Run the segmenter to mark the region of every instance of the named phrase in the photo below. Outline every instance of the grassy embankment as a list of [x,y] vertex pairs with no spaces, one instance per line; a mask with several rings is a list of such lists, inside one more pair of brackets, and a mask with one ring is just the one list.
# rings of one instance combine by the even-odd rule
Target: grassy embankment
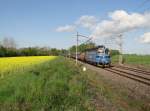
[[[142,55],[128,54],[124,54],[123,57],[124,60],[123,60],[125,64],[135,65],[139,65],[150,66],[150,55]],[[118,55],[114,56],[112,58],[112,63],[118,63]]]
[[[87,82],[84,76],[81,75],[81,71],[79,67],[75,67],[73,63],[67,61],[62,57],[56,57],[54,58],[44,59],[43,62],[38,61],[39,63],[38,65],[36,60],[32,63],[36,63],[36,65],[29,65],[28,62],[31,63],[31,59],[27,58],[23,59],[27,62],[21,64],[28,64],[30,67],[25,68],[24,66],[23,70],[19,64],[17,70],[17,71],[12,70],[13,66],[10,67],[12,67],[10,71],[9,71],[7,67],[7,72],[6,70],[5,75],[0,81],[0,110],[5,111],[22,111],[20,110],[27,111],[25,110],[32,111],[86,111],[91,110],[91,107],[89,101],[89,97],[87,89]],[[17,58],[18,62],[23,60]],[[4,66],[6,61],[3,61],[5,62],[0,64],[4,64]],[[9,59],[13,59],[11,58],[6,58]],[[14,62],[17,59],[15,58]],[[29,61],[25,60],[29,59]],[[16,69],[17,66],[14,67]],[[2,67],[1,70],[3,70]],[[21,68],[21,70],[18,69]],[[12,61],[14,60],[9,60]]]
[[149,101],[145,98],[137,97],[135,93],[137,93],[132,91],[130,92],[124,87],[114,83],[106,80],[101,76],[99,74],[88,69],[85,73],[81,69],[82,65],[75,66],[73,62],[69,61],[62,57],[56,57],[56,58],[49,60],[43,62],[35,65],[30,66],[30,67],[19,70],[19,68],[17,72],[13,71],[14,72],[5,75],[0,81],[0,110],[5,111],[22,111],[20,110],[27,111],[25,110],[32,111],[84,111],[93,110],[93,106],[99,111],[149,111],[149,107],[148,105]]

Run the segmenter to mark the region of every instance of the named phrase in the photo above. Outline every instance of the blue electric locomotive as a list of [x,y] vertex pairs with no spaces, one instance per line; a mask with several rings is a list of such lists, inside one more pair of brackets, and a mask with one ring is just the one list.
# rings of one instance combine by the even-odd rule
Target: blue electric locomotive
[[102,65],[103,67],[108,66],[110,67],[111,63],[111,59],[109,53],[110,53],[109,49],[102,45],[100,46],[98,46],[94,48],[86,50],[85,53],[85,58],[84,58],[86,62],[87,62],[97,65]]

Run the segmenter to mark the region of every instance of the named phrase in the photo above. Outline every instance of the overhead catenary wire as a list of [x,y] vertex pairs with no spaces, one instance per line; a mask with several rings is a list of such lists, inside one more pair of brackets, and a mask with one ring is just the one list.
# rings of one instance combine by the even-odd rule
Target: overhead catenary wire
[[137,7],[143,7],[146,3],[150,2],[150,0],[145,0]]
[[80,42],[79,37],[83,37],[89,40],[86,41],[86,42],[91,40],[91,38],[87,36],[82,35],[77,32],[76,39],[76,66],[78,63],[78,50],[79,40]]
[[145,9],[143,10],[145,11],[150,11],[150,7],[149,7]]
[[[150,0],[144,0],[142,3],[137,6],[134,10],[136,11],[142,8],[148,3],[150,3]],[[150,8],[150,7],[149,6],[149,8]]]

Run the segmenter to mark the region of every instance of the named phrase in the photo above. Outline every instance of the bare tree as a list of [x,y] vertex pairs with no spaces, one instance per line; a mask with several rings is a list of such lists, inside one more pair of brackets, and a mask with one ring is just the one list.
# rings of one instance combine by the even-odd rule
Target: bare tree
[[2,42],[0,40],[0,46],[2,46]]
[[16,48],[16,43],[14,39],[13,38],[9,38],[10,49],[11,48]]
[[11,37],[4,37],[4,40],[3,38],[2,43],[3,47],[8,48],[16,48],[16,44],[15,40]]

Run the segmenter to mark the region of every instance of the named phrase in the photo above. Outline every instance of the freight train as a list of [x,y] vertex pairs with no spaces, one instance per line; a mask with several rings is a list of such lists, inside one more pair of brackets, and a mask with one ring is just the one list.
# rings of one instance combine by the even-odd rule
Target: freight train
[[[77,57],[77,58],[82,61],[92,64],[97,65],[97,66],[101,65],[103,68],[107,66],[110,67],[111,65],[111,60],[110,53],[109,49],[102,45],[98,46],[94,48],[85,50],[85,52],[79,54],[78,52]],[[72,57],[75,58],[75,54],[74,53]]]

